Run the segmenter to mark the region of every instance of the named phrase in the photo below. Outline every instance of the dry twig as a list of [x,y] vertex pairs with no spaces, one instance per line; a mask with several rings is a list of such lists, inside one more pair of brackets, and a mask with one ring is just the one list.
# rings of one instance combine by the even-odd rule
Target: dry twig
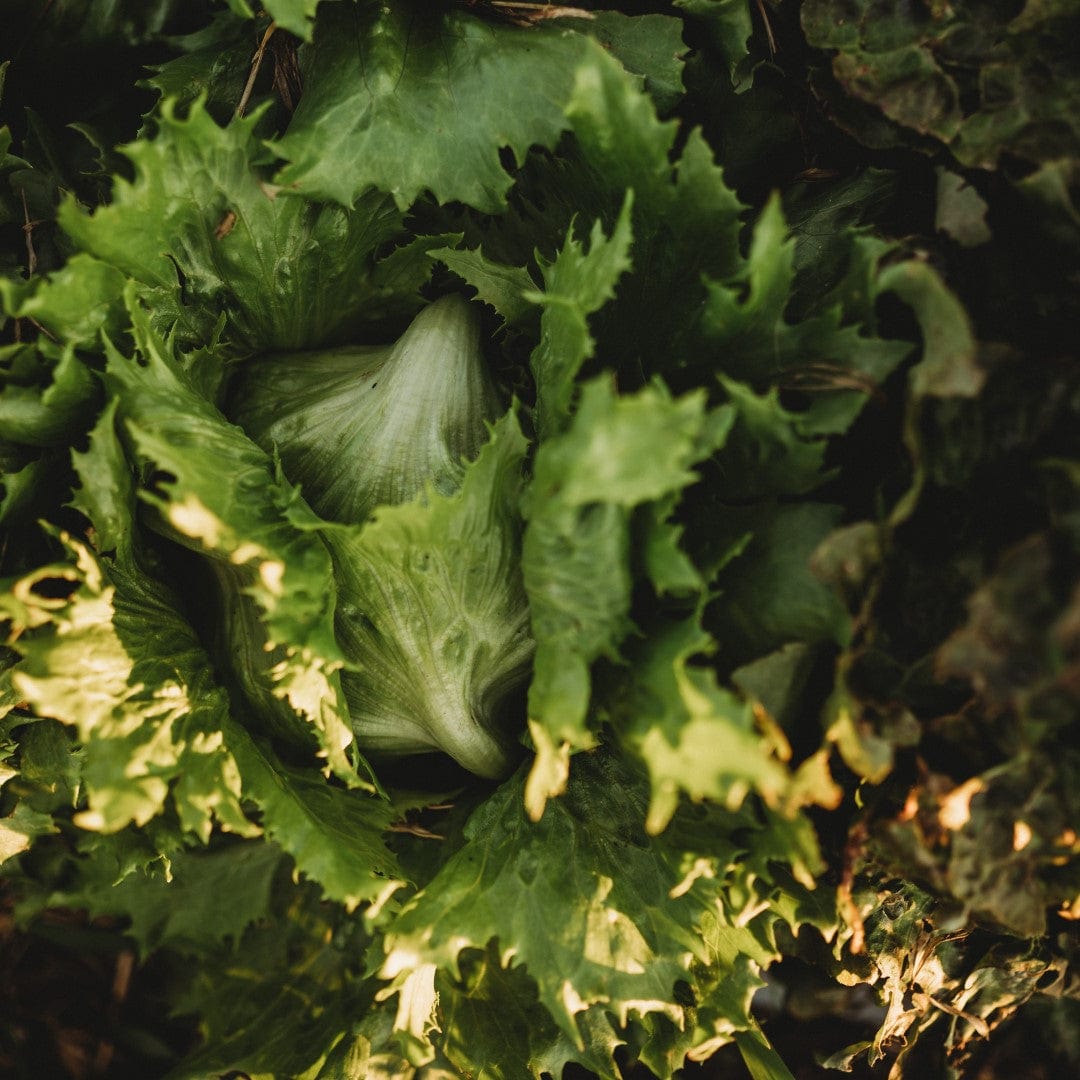
[[238,119],[243,116],[249,101],[270,40],[277,30],[276,23],[271,22],[264,33],[257,47],[252,59],[251,69],[239,102],[236,109],[235,115]]

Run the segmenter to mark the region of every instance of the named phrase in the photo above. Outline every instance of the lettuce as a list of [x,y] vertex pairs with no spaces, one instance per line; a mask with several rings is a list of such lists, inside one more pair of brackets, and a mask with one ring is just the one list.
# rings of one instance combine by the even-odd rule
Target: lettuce
[[[336,596],[335,631],[345,662],[342,686],[358,747],[383,754],[405,754],[440,748],[477,775],[493,778],[507,773],[513,757],[503,709],[506,697],[525,678],[532,651],[527,604],[521,583],[518,499],[525,443],[511,412],[493,431],[491,443],[481,449],[498,402],[480,350],[478,313],[458,296],[447,296],[425,307],[394,345],[274,356],[250,362],[232,388],[233,418],[259,445],[279,459],[284,472],[324,520],[347,526],[320,530],[333,558]],[[227,656],[254,706],[277,713],[279,728],[287,723],[269,691],[273,666],[283,655],[262,634],[244,570],[218,563]]]
[[[760,1077],[810,1071],[809,1050],[841,1068],[891,1057],[896,1075],[1010,1072],[1009,1029],[1065,1032],[1048,1073],[1075,1074],[1078,783],[1079,379],[1065,328],[1077,320],[1076,77],[1070,4],[946,5],[927,22],[900,5],[679,0],[667,15],[536,4],[351,0],[123,2],[10,11],[0,88],[0,316],[0,880],[7,942],[0,1065],[51,1076],[82,1045],[127,1076],[376,1077],[673,1076],[721,1051]],[[46,86],[40,72],[90,65],[95,77]],[[106,1029],[81,1006],[112,995]]]
[[307,502],[323,519],[356,525],[367,519],[376,507],[410,501],[431,486],[437,493],[450,494],[460,486],[466,461],[474,458],[487,435],[486,422],[497,415],[498,401],[480,347],[479,312],[453,294],[426,306],[392,346],[344,348],[293,354],[275,354],[248,362],[231,388],[230,418],[267,452],[277,454],[288,479],[299,485]]

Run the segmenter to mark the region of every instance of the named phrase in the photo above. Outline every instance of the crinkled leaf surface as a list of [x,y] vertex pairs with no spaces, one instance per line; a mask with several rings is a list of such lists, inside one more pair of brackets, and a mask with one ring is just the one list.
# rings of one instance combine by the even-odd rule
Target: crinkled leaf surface
[[83,433],[91,421],[98,401],[98,388],[91,372],[78,358],[73,345],[60,347],[47,343],[41,346],[34,344],[16,344],[0,347],[0,429],[4,440],[39,448],[65,445]]
[[787,771],[754,721],[752,705],[717,684],[715,674],[703,663],[712,643],[696,616],[655,627],[647,642],[633,644],[629,650],[630,675],[609,715],[618,739],[639,757],[650,777],[651,795],[646,827],[651,834],[661,832],[672,819],[681,791],[695,799],[709,798],[736,810],[751,790],[775,803],[787,785]]
[[127,450],[143,466],[162,471],[163,481],[140,495],[155,508],[159,525],[172,538],[213,559],[253,570],[251,594],[264,613],[268,640],[285,646],[286,654],[273,673],[274,693],[298,712],[299,738],[307,724],[335,771],[344,777],[356,776],[344,750],[352,740],[338,674],[342,659],[333,631],[334,591],[330,554],[315,532],[320,522],[276,471],[270,458],[208,403],[192,386],[168,355],[168,349],[143,325],[143,363],[112,352],[108,374],[118,402],[117,418]]
[[[733,276],[708,281],[708,298],[703,319],[704,336],[716,357],[716,367],[727,377],[745,381],[760,391],[777,385],[810,391],[811,402],[798,418],[792,417],[778,426],[789,426],[804,437],[845,432],[879,385],[911,350],[906,342],[883,340],[859,324],[872,319],[865,300],[889,287],[876,272],[876,263],[885,249],[873,240],[865,250],[856,236],[848,235],[849,273],[802,318],[790,318],[788,311],[799,285],[796,274],[797,239],[790,236],[780,201],[772,198],[756,222],[747,260]],[[801,469],[795,463],[789,483],[795,483]]]
[[[804,887],[773,875],[770,858],[794,859],[804,880],[818,863],[816,848],[798,829],[744,810],[736,814],[701,808],[678,816],[663,838],[649,838],[642,828],[646,794],[640,777],[609,750],[578,756],[566,795],[549,803],[540,822],[529,822],[521,810],[523,776],[508,782],[476,811],[465,830],[466,841],[389,928],[384,974],[401,975],[435,962],[453,984],[445,1019],[463,1025],[492,1008],[486,999],[496,985],[515,986],[529,1000],[535,992],[539,1000],[528,1020],[515,1010],[508,1020],[528,1048],[530,1070],[579,1060],[604,1076],[613,1075],[610,1056],[616,1040],[642,1043],[639,1035],[627,1035],[628,1022],[653,1032],[641,1059],[662,1074],[682,1065],[687,1053],[704,1056],[750,1026],[749,999],[761,983],[759,969],[777,955],[777,924],[829,923]],[[462,1032],[448,1028],[447,1052],[455,1055]],[[555,1020],[564,1040],[553,1039],[543,1009]],[[506,1059],[492,1050],[493,1068]]]
[[260,807],[264,832],[293,856],[297,869],[319,885],[326,896],[343,904],[350,912],[362,901],[373,900],[393,892],[400,883],[394,880],[396,865],[382,835],[396,813],[386,800],[358,791],[347,791],[328,783],[322,775],[287,767],[268,749],[233,727],[225,730],[242,774],[245,794]]
[[191,955],[213,952],[229,939],[237,941],[250,923],[270,916],[275,881],[288,861],[279,848],[270,843],[250,842],[225,846],[209,852],[180,852],[170,856],[167,880],[160,865],[155,872],[130,874],[117,881],[108,883],[108,888],[90,889],[81,898],[92,912],[109,915],[121,914],[131,919],[128,930],[144,956],[163,946]]
[[401,235],[401,217],[386,197],[371,191],[351,211],[276,194],[268,184],[256,132],[257,116],[235,119],[222,129],[197,101],[183,118],[167,102],[162,108],[155,137],[134,142],[126,151],[136,168],[133,182],[117,179],[112,203],[88,216],[70,199],[61,206],[60,223],[82,248],[146,285],[156,325],[167,331],[177,326],[183,339],[200,343],[210,339],[218,315],[225,313],[237,345],[248,350],[313,346],[339,336],[359,318],[370,319],[419,307],[416,291],[430,270],[430,262],[419,252],[409,275],[390,274],[376,262],[376,249]]
[[86,254],[78,254],[47,277],[20,282],[10,278],[0,279],[0,296],[5,313],[16,319],[31,319],[46,329],[52,337],[77,345],[93,346],[101,329],[113,333],[120,331],[124,277],[119,270]]
[[616,396],[609,380],[602,377],[585,385],[578,409],[564,434],[544,442],[537,455],[533,478],[523,504],[527,524],[523,549],[523,569],[537,651],[529,699],[530,716],[557,745],[590,746],[594,738],[587,716],[590,694],[590,665],[601,656],[617,657],[621,641],[631,629],[630,607],[633,572],[630,557],[630,519],[632,508],[681,490],[696,478],[692,468],[725,434],[730,416],[709,415],[701,393],[674,399],[660,386],[649,387],[634,395]]
[[[210,683],[207,659],[190,629],[174,613],[160,590],[132,577],[116,589],[90,551],[73,543],[73,563],[46,567],[21,581],[12,595],[20,606],[14,613],[16,625],[39,628],[20,637],[21,661],[13,683],[39,715],[53,717],[75,727],[84,746],[82,772],[89,804],[80,822],[88,829],[114,831],[132,822],[143,825],[173,803],[184,827],[206,840],[215,817],[224,827],[245,835],[257,832],[240,808],[240,778],[232,756],[224,745],[219,725],[226,708],[224,693]],[[60,603],[40,596],[45,582],[66,582],[71,595]]]
[[632,273],[621,283],[616,303],[608,306],[593,331],[606,346],[603,356],[631,380],[661,372],[666,376],[696,353],[694,337],[704,290],[703,273],[730,274],[738,264],[737,240],[741,205],[724,181],[701,134],[692,131],[675,168],[670,161],[676,125],[658,121],[652,102],[633,85],[614,61],[607,57],[601,65],[580,67],[567,111],[584,166],[581,184],[605,219],[611,220],[629,188],[634,191]]
[[366,0],[356,4],[325,6],[316,23],[313,74],[288,131],[274,146],[290,163],[277,175],[277,182],[311,196],[351,206],[371,186],[392,193],[399,207],[405,208],[427,189],[441,202],[456,199],[490,213],[501,209],[512,182],[499,160],[499,149],[508,146],[520,162],[531,145],[552,146],[566,125],[564,113],[577,64],[594,62],[600,48],[582,35],[554,27],[526,29],[484,21],[462,10],[407,0],[390,5]]
[[[567,112],[575,140],[560,168],[530,162],[522,177],[521,196],[504,222],[486,223],[477,231],[490,258],[529,261],[532,253],[517,230],[548,235],[554,251],[565,235],[547,233],[559,219],[589,207],[613,238],[621,234],[627,189],[631,189],[629,266],[610,282],[615,296],[588,317],[590,367],[602,364],[618,371],[620,384],[629,389],[660,373],[675,390],[700,385],[714,370],[747,382],[760,393],[781,382],[813,391],[811,407],[800,421],[805,434],[832,434],[845,430],[878,386],[910,350],[910,345],[878,338],[870,298],[878,294],[877,267],[888,246],[849,227],[859,220],[834,209],[830,214],[802,209],[792,238],[778,200],[770,202],[756,223],[748,255],[740,254],[741,203],[728,186],[700,132],[692,131],[673,166],[674,124],[659,122],[652,104],[610,57],[602,65],[580,67]],[[585,311],[602,297],[579,273],[565,278],[562,290],[579,289]],[[560,337],[560,355],[567,378],[582,352]],[[546,392],[541,372],[552,369],[543,344],[533,359],[541,396]],[[580,193],[577,203],[561,205],[558,193],[571,186]],[[821,285],[817,262],[827,248],[828,286]],[[556,258],[570,262],[571,251],[565,247]]]
[[[1010,1072],[1006,1023],[1028,1011],[1054,1076],[1077,1073],[1072,940],[1077,901],[1078,388],[1071,337],[1078,278],[1076,9],[1071,0],[930,4],[686,0],[645,18],[606,10],[591,20],[481,1],[134,3],[8,4],[12,60],[0,64],[13,140],[0,128],[0,290],[6,315],[0,412],[0,603],[23,660],[0,654],[0,833],[20,918],[58,904],[127,920],[62,930],[114,950],[128,926],[206,1039],[173,1076],[415,1080],[560,1074],[568,1062],[612,1078],[640,1066],[663,1078],[734,1040],[753,1076],[785,1076],[750,1013],[769,964],[768,1004],[804,965],[883,992],[882,1030],[833,1060],[898,1053],[895,1072]],[[485,351],[530,437],[526,575],[539,644],[530,724],[534,769],[502,787],[447,775],[445,759],[380,761],[387,802],[357,784],[335,672],[343,607],[322,524],[213,407],[231,362],[264,349],[389,340],[425,298],[453,289],[457,277],[495,310]],[[274,745],[211,645],[219,621],[198,585],[208,563],[242,578],[259,647],[272,638],[284,692],[308,709],[299,746]],[[446,507],[428,502],[370,520],[371,581],[438,600],[440,626],[474,611],[454,583],[483,563],[478,542],[433,576],[402,553],[453,532]],[[60,1026],[60,1046],[114,1046],[119,1069],[146,1044],[127,997],[109,1014],[107,1041]],[[39,1001],[22,982],[3,1021],[0,1054],[48,1025],[22,1022]],[[178,103],[146,118],[129,166],[114,159],[158,91]],[[680,91],[682,27],[693,52],[678,121],[661,123]],[[321,722],[338,774],[328,779],[308,737]],[[69,236],[53,222],[62,191],[94,211],[63,210]],[[251,118],[228,123],[252,73]],[[829,773],[834,748],[857,775]],[[163,61],[143,94],[130,84]],[[824,984],[812,1004],[836,1013]]]
[[686,976],[696,956],[706,960],[707,952],[694,929],[717,886],[714,879],[690,877],[681,889],[680,855],[648,840],[641,826],[644,807],[638,778],[615,758],[603,751],[579,757],[565,796],[549,802],[541,820],[530,823],[522,808],[523,776],[508,782],[477,811],[466,828],[467,842],[389,927],[384,975],[392,976],[429,962],[457,971],[462,948],[484,948],[494,937],[503,963],[521,964],[538,985],[540,1001],[573,1040],[583,1046],[574,1018],[592,1003],[604,1003],[624,1024],[631,1010],[681,1016],[674,984]]
[[[84,824],[113,831],[131,820],[142,823],[161,810],[169,788],[183,827],[207,841],[214,816],[226,828],[247,836],[259,831],[240,808],[240,793],[260,807],[262,828],[293,856],[298,870],[319,883],[325,894],[350,906],[384,892],[396,868],[380,836],[395,811],[384,801],[329,785],[322,776],[287,768],[271,751],[255,742],[232,715],[226,693],[213,682],[211,661],[178,609],[178,600],[147,574],[139,557],[139,538],[133,519],[135,492],[115,431],[113,407],[100,421],[89,450],[78,461],[82,483],[77,503],[99,526],[99,544],[109,553],[95,564],[87,551],[80,556],[86,578],[70,613],[45,611],[53,635],[34,639],[19,672],[41,709],[76,727],[86,745],[83,770],[94,818]],[[63,674],[79,647],[92,659],[100,681],[94,694],[86,694],[86,679],[76,677],[74,688]]]
[[528,293],[526,297],[542,308],[540,341],[531,355],[530,363],[537,386],[537,424],[541,438],[562,430],[569,419],[576,378],[583,363],[593,354],[595,343],[589,333],[587,318],[613,297],[618,277],[630,267],[628,253],[631,243],[630,213],[633,195],[629,193],[610,239],[604,236],[599,221],[593,224],[588,251],[570,235],[552,264],[542,265],[545,290]]
[[333,555],[340,600],[337,624],[342,651],[352,666],[341,677],[358,743],[377,752],[444,750],[472,772],[490,778],[502,777],[514,767],[514,716],[507,699],[526,677],[533,646],[528,631],[529,613],[518,567],[520,543],[519,495],[526,442],[512,409],[493,427],[491,439],[466,468],[459,491],[444,495],[429,489],[414,501],[378,509],[373,519],[361,527],[326,526],[325,537]]

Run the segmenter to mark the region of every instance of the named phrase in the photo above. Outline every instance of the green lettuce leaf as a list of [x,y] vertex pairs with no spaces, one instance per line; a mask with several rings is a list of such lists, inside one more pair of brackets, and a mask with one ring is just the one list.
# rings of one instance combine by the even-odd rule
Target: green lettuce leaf
[[[172,806],[182,829],[207,844],[214,823],[244,837],[266,832],[294,857],[298,870],[319,883],[327,895],[351,907],[394,888],[395,863],[380,837],[395,813],[387,802],[329,785],[321,778],[289,769],[266,748],[257,744],[234,717],[225,691],[214,682],[212,662],[181,612],[178,598],[147,572],[144,546],[134,519],[135,485],[116,434],[114,402],[101,417],[88,450],[75,460],[82,483],[75,502],[97,525],[96,540],[105,554],[98,557],[72,541],[76,565],[49,569],[25,580],[14,595],[25,603],[24,623],[39,627],[18,639],[23,658],[14,675],[19,689],[42,715],[52,715],[75,728],[82,743],[80,777],[87,790],[88,808],[75,820],[86,829],[114,832],[131,822],[142,824]],[[59,579],[78,583],[77,591],[63,604],[41,596],[41,583]],[[248,817],[240,797],[259,806],[262,830]],[[87,671],[95,672],[95,684],[88,685]]]
[[[170,856],[167,873],[159,863],[153,871],[130,873],[117,880],[104,877],[84,883],[83,892],[74,894],[91,912],[101,915],[124,915],[129,921],[127,931],[144,957],[163,947],[192,957],[215,952],[228,940],[238,941],[249,924],[271,915],[273,893],[289,861],[275,845],[261,841],[223,846],[211,851],[180,851]],[[227,895],[230,903],[221,903]]]
[[[703,274],[725,277],[738,271],[741,203],[725,182],[701,133],[691,131],[674,165],[677,124],[658,121],[653,101],[612,57],[605,55],[579,63],[565,113],[573,136],[560,144],[558,157],[531,153],[519,175],[507,214],[493,219],[469,213],[449,216],[463,230],[467,249],[481,247],[489,262],[522,269],[546,281],[558,261],[563,263],[561,282],[544,310],[551,323],[534,363],[566,344],[566,359],[548,357],[541,366],[559,365],[567,378],[587,359],[589,375],[602,366],[619,371],[620,386],[634,390],[659,373],[676,389],[692,389],[701,379],[683,377],[682,368],[703,358],[700,322],[706,294]],[[576,217],[600,223],[597,235],[612,237],[603,248],[613,262],[590,269],[583,249],[566,242]]]
[[684,976],[696,943],[690,927],[694,904],[670,900],[666,893],[676,882],[662,859],[640,836],[640,804],[621,769],[609,758],[589,755],[576,773],[566,796],[550,803],[541,821],[531,824],[522,812],[522,777],[506,784],[478,810],[465,830],[468,842],[421,894],[407,905],[388,930],[384,977],[392,977],[428,961],[458,972],[458,954],[463,947],[483,948],[497,936],[503,964],[511,957],[536,980],[542,1004],[576,1043],[582,1042],[573,1017],[594,1002],[604,1002],[625,1022],[630,1008],[679,1012],[673,1000],[674,983]]
[[751,5],[745,0],[675,0],[676,6],[700,21],[707,29],[711,42],[719,51],[727,67],[736,90],[741,91],[749,88],[750,82],[744,69],[749,55],[747,44],[752,32]]
[[25,525],[41,516],[52,492],[63,487],[65,470],[58,466],[54,455],[27,458],[23,449],[13,447],[4,454],[5,464],[9,463],[13,467],[0,469],[0,526]]
[[438,994],[439,1050],[460,1071],[481,1062],[492,1077],[508,1078],[519,1075],[522,1065],[538,1080],[545,1075],[558,1076],[569,1061],[586,1067],[606,1080],[616,1080],[615,1051],[621,1041],[602,1008],[597,1005],[578,1014],[577,1024],[584,1045],[577,1045],[555,1022],[539,1000],[536,984],[521,965],[502,965],[496,943],[490,943],[485,951],[463,950],[458,959],[459,979],[440,969],[435,984]]
[[[145,314],[134,306],[143,364],[111,349],[107,377],[117,403],[116,419],[127,452],[153,484],[140,490],[140,499],[154,510],[153,520],[170,538],[229,568],[246,568],[250,573],[250,594],[263,612],[261,618],[269,643],[283,648],[267,689],[281,707],[268,703],[264,721],[303,744],[315,741],[335,772],[352,783],[359,781],[345,750],[353,740],[338,674],[343,661],[333,630],[335,591],[330,553],[316,532],[321,523],[277,472],[271,459],[197,392],[170,357],[170,349],[151,332]],[[223,477],[223,462],[229,462],[229,472]]]
[[[265,10],[278,25],[305,40],[310,40],[311,30],[319,0],[267,0],[263,6]],[[249,0],[225,0],[231,11],[235,14],[252,18],[255,13]]]
[[[74,726],[84,747],[82,770],[89,804],[79,821],[87,829],[114,831],[132,822],[143,824],[174,803],[184,827],[207,839],[214,817],[225,827],[245,835],[256,831],[240,809],[240,778],[219,730],[219,717],[225,706],[223,692],[209,688],[207,673],[188,683],[207,663],[191,632],[164,622],[172,612],[154,594],[118,596],[89,550],[72,541],[73,563],[48,566],[23,579],[13,592],[15,624],[37,629],[18,640],[22,658],[12,682],[40,716],[52,716]],[[65,602],[49,601],[42,591],[62,581],[73,593]],[[163,646],[172,652],[180,669],[170,679],[157,651]],[[147,636],[146,627],[157,626],[159,636]],[[86,673],[93,670],[92,686]]]
[[481,246],[474,249],[437,248],[428,253],[438,259],[475,289],[477,298],[490,306],[509,324],[526,321],[535,309],[526,296],[535,291],[535,283],[525,267],[508,266],[489,259],[484,255]]
[[[677,1063],[693,1045],[722,1044],[736,1030],[750,1028],[749,1000],[759,982],[755,966],[776,956],[775,924],[818,918],[800,898],[811,895],[798,885],[780,886],[769,866],[769,856],[818,862],[813,842],[803,857],[793,832],[756,821],[756,815],[703,811],[677,821],[663,843],[642,831],[645,800],[641,779],[618,757],[604,750],[578,756],[565,796],[550,802],[539,821],[529,821],[522,808],[524,775],[507,782],[477,810],[465,828],[466,842],[388,927],[383,977],[398,977],[433,963],[466,983],[475,976],[475,949],[492,949],[483,962],[499,966],[492,976],[521,983],[520,968],[535,981],[540,1003],[580,1052],[598,1047],[589,1007],[602,1005],[621,1029],[638,1015],[656,1023],[665,1016],[676,1030],[690,1032]],[[744,842],[756,850],[744,869],[734,870]],[[686,996],[682,983],[697,987],[701,996]]]
[[88,215],[71,198],[62,204],[58,220],[80,247],[144,284],[157,328],[167,332],[175,328],[184,344],[209,342],[220,314],[226,314],[229,337],[243,350],[311,347],[342,336],[358,322],[411,312],[421,303],[416,291],[430,273],[431,261],[416,247],[406,268],[398,261],[377,262],[376,251],[402,236],[401,217],[387,197],[371,191],[350,212],[277,193],[267,182],[266,157],[256,135],[258,116],[236,119],[222,129],[197,101],[183,119],[167,101],[159,111],[156,135],[125,148],[136,169],[134,181],[117,179],[112,202]]
[[315,1078],[338,1042],[352,1042],[349,1034],[358,1018],[381,1013],[370,981],[363,978],[363,955],[369,943],[362,921],[323,901],[316,889],[293,886],[279,878],[271,892],[271,917],[252,924],[236,943],[201,953],[197,963],[186,963],[174,1005],[179,1014],[198,1016],[202,1044],[169,1073],[170,1080],[212,1080],[235,1069],[254,1077]]
[[631,257],[635,271],[621,282],[615,302],[607,305],[593,325],[593,335],[604,344],[601,356],[630,383],[659,373],[672,380],[677,369],[697,354],[696,331],[704,293],[703,274],[726,275],[738,266],[739,201],[725,183],[700,132],[691,132],[675,167],[671,161],[677,125],[658,122],[652,102],[634,86],[613,60],[605,57],[601,64],[580,66],[567,112],[583,164],[579,181],[584,197],[594,204],[602,220],[612,221],[630,188],[634,196],[631,228],[634,241]]
[[[0,790],[13,778],[19,778],[22,791],[14,806],[6,806],[4,815],[0,817],[0,866],[28,850],[36,837],[58,832],[51,813],[58,804],[49,798],[42,809],[33,787],[50,785],[60,790],[60,804],[71,798],[71,790],[62,777],[54,774],[39,775],[38,763],[47,755],[29,755],[29,768],[26,754],[22,752],[23,738],[16,738],[12,732],[29,718],[31,729],[39,726],[21,711],[11,712],[20,702],[20,696],[11,679],[13,665],[18,659],[17,654],[4,647],[0,649]],[[10,804],[9,793],[0,791],[0,798]],[[17,753],[20,758],[17,769],[10,763]]]
[[750,539],[737,557],[726,563],[715,579],[718,596],[707,612],[706,625],[717,640],[728,664],[743,664],[791,641],[848,643],[852,630],[851,618],[835,591],[814,575],[810,560],[816,548],[839,523],[842,508],[824,503],[804,502],[800,503],[761,503],[749,506],[725,508],[713,542],[724,539],[730,544],[749,534]]
[[441,202],[457,200],[491,213],[502,209],[512,181],[499,160],[499,149],[508,146],[520,163],[531,145],[552,147],[566,124],[564,112],[577,64],[601,51],[582,35],[552,27],[527,29],[480,20],[467,12],[406,0],[390,5],[366,1],[324,8],[315,27],[315,54],[304,95],[286,134],[274,144],[276,152],[290,162],[275,180],[312,197],[351,206],[370,187],[391,193],[400,209],[408,207],[425,190]]
[[320,0],[268,0],[264,5],[266,11],[278,26],[304,39],[309,40],[317,6]]
[[[213,686],[205,654],[190,628],[175,615],[167,592],[136,572],[127,547],[121,550],[120,588],[97,557],[82,543],[65,537],[71,562],[43,567],[22,579],[11,592],[13,623],[27,631],[17,640],[22,660],[13,674],[13,683],[40,716],[52,716],[74,726],[84,747],[82,769],[89,805],[80,819],[86,828],[116,831],[131,822],[145,823],[172,803],[184,828],[207,840],[215,817],[225,828],[247,836],[257,831],[240,809],[240,778],[220,732],[220,718],[226,707],[225,694]],[[120,545],[120,529],[128,529],[135,502],[127,470],[111,432],[112,410],[108,410],[99,424],[90,450],[76,460],[84,481],[78,505],[89,510],[102,501],[107,511],[100,516],[104,536]],[[115,525],[107,519],[112,508]]]
[[[153,73],[144,83],[157,91],[162,100],[174,101],[177,109],[186,112],[197,101],[202,100],[208,112],[223,124],[233,116],[243,98],[258,40],[253,37],[247,18],[227,10],[218,10],[209,23],[171,37],[169,43],[178,54],[163,61],[159,59],[151,66]],[[262,98],[252,93],[250,113],[257,111],[262,104]],[[265,115],[264,121],[274,114],[272,106]],[[271,57],[267,57],[267,69],[271,68]]]
[[358,744],[369,750],[396,753],[443,749],[477,775],[494,778],[509,772],[514,756],[511,697],[526,676],[533,649],[528,630],[528,608],[517,565],[520,541],[518,502],[526,443],[513,409],[493,427],[491,440],[465,469],[460,490],[445,495],[430,487],[416,501],[378,508],[372,521],[360,527],[326,526],[323,533],[332,552],[340,600],[336,624],[341,650],[351,665],[341,676]]
[[29,849],[34,838],[56,832],[56,827],[51,815],[36,810],[20,801],[13,811],[0,819],[0,865]]
[[575,24],[578,29],[596,39],[605,50],[616,57],[627,71],[642,78],[644,87],[660,113],[669,113],[683,96],[682,69],[687,48],[683,41],[681,20],[670,15],[654,14],[629,15],[615,10],[597,10],[591,19]]
[[778,495],[790,496],[807,494],[830,478],[825,466],[826,440],[808,435],[805,414],[790,412],[781,404],[779,390],[775,387],[760,396],[744,384],[721,375],[720,383],[735,409],[736,420],[717,462],[724,478],[718,485],[725,500],[738,504],[754,502]]
[[25,720],[25,725],[17,734],[18,768],[22,800],[35,809],[62,817],[65,811],[78,806],[82,768],[82,755],[71,731],[58,721],[33,717],[20,712],[11,718],[13,725],[21,718]]
[[570,417],[576,379],[582,365],[594,353],[595,343],[589,334],[588,318],[612,298],[618,278],[630,267],[628,252],[632,241],[630,223],[632,192],[628,193],[611,238],[605,238],[599,222],[594,222],[588,251],[570,235],[552,263],[540,265],[544,280],[544,291],[531,291],[524,297],[542,308],[540,339],[529,360],[537,386],[536,420],[539,436],[543,439],[564,429]]
[[[773,198],[767,204],[755,224],[747,259],[734,275],[708,281],[708,298],[703,318],[704,339],[722,356],[717,366],[724,376],[748,383],[760,392],[775,386],[809,393],[809,405],[797,418],[774,416],[779,426],[795,429],[784,439],[839,434],[848,429],[877,388],[911,351],[908,342],[884,340],[873,334],[873,315],[866,303],[866,295],[877,295],[891,287],[876,267],[888,248],[878,240],[861,240],[857,233],[847,233],[848,272],[799,318],[791,318],[789,312],[800,286],[796,270],[799,242],[789,235],[780,200]],[[793,465],[791,484],[806,467]],[[804,279],[810,267],[803,265]]]
[[479,309],[452,293],[424,307],[397,341],[387,346],[364,346],[272,355],[245,366],[230,388],[231,418],[268,452],[279,455],[284,472],[301,487],[306,500],[325,520],[359,525],[379,506],[414,500],[429,485],[445,495],[459,488],[466,461],[474,459],[489,435],[487,424],[501,411],[480,344]]
[[47,342],[40,346],[33,344],[13,344],[0,347],[0,428],[4,440],[39,448],[66,445],[84,432],[92,420],[99,399],[96,378],[77,356],[73,344],[62,347]]
[[650,776],[651,794],[645,829],[655,835],[668,825],[676,809],[680,791],[697,800],[708,798],[736,810],[750,791],[755,791],[771,803],[776,803],[788,785],[788,772],[754,719],[752,705],[717,684],[715,673],[702,662],[714,646],[709,636],[701,630],[699,614],[679,622],[655,623],[648,641],[636,643],[628,650],[629,676],[616,701],[608,706],[609,719],[618,739],[638,757]]
[[387,800],[358,791],[347,791],[329,784],[323,776],[288,766],[234,724],[226,724],[225,735],[240,769],[244,794],[261,809],[263,832],[293,857],[297,870],[319,885],[324,895],[352,911],[363,901],[386,901],[403,883],[396,878],[397,866],[382,836],[397,813]]
[[594,723],[589,723],[590,666],[601,657],[617,660],[621,643],[633,627],[630,616],[634,572],[630,552],[632,508],[680,491],[697,478],[691,467],[723,440],[730,422],[730,412],[708,413],[702,392],[675,399],[659,384],[632,395],[617,397],[608,379],[602,377],[584,385],[579,406],[565,432],[542,443],[535,460],[533,478],[522,504],[527,525],[523,545],[523,570],[537,650],[529,696],[530,725],[539,755],[529,796],[530,812],[538,817],[546,794],[557,792],[566,775],[551,758],[569,748],[582,749],[595,744]]
[[6,314],[15,319],[29,319],[46,330],[51,337],[77,346],[94,347],[102,329],[116,336],[122,329],[124,275],[116,269],[85,254],[77,254],[47,277],[20,281],[10,278],[0,278],[0,304]]

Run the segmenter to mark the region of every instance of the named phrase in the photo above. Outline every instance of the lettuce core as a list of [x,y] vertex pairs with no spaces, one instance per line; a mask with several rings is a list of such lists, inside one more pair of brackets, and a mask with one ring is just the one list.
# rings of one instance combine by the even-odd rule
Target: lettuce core
[[[478,310],[459,296],[447,296],[425,307],[397,341],[386,347],[351,347],[269,356],[249,364],[232,388],[233,418],[265,451],[278,455],[284,473],[326,523],[319,532],[332,553],[337,590],[335,632],[346,661],[341,680],[357,743],[364,750],[397,755],[442,749],[475,774],[494,779],[507,773],[515,759],[511,734],[505,730],[507,697],[525,680],[534,649],[520,567],[519,490],[526,443],[512,410],[491,427],[499,402],[482,356]],[[248,700],[277,734],[288,728],[287,708],[270,687],[270,667],[277,654],[256,631],[258,616],[239,573],[217,575],[224,593],[225,639],[235,677]]]

